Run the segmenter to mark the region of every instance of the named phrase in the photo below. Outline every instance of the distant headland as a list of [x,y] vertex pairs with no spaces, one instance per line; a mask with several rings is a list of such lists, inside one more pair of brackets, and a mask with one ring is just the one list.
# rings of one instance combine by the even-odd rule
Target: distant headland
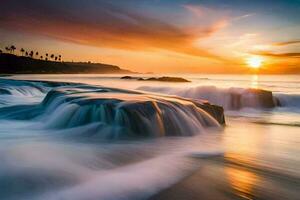
[[86,74],[119,73],[126,74],[135,73],[128,70],[122,69],[120,67],[113,65],[100,63],[82,62],[66,62],[62,61],[61,55],[54,56],[54,54],[42,56],[36,52],[30,51],[29,53],[22,49],[20,51],[22,55],[18,56],[14,54],[15,47],[13,45],[12,48],[6,48],[7,53],[0,51],[0,74],[82,74]]

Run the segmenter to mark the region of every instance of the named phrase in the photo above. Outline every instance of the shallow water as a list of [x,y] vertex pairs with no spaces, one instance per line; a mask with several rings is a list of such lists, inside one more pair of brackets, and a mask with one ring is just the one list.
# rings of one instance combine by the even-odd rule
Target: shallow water
[[[300,92],[300,82],[297,76],[264,76],[255,78],[250,76],[233,76],[189,75],[183,76],[193,82],[189,83],[176,83],[142,82],[134,80],[120,80],[120,76],[112,75],[22,75],[5,78],[12,79],[66,81],[126,89],[141,89],[146,86],[157,93],[177,95],[189,98],[213,101],[221,99],[215,93],[226,94],[238,85],[238,91],[244,91],[248,88],[262,88],[274,92],[274,96],[285,102],[283,106],[270,109],[258,107],[243,107],[237,110],[226,109],[226,127],[206,127],[202,121],[187,122],[183,123],[193,129],[183,128],[180,137],[140,137],[123,139],[102,137],[98,135],[110,134],[111,128],[100,129],[93,123],[74,120],[72,126],[65,128],[50,128],[44,125],[62,123],[61,115],[65,119],[74,107],[64,106],[67,100],[56,101],[48,107],[48,112],[41,114],[44,110],[38,107],[53,86],[41,83],[33,83],[34,87],[16,85],[10,83],[5,85],[12,94],[0,94],[0,199],[145,199],[149,198],[160,199],[183,199],[179,197],[193,199],[201,197],[209,199],[297,199],[297,189],[300,185],[300,175],[298,170],[300,166],[299,154],[300,129],[298,96]],[[81,111],[76,119],[85,119],[89,112]],[[185,109],[176,107],[175,115]],[[199,130],[193,134],[184,132],[188,130]],[[202,97],[203,91],[212,95]],[[223,99],[221,103],[228,103],[229,99]],[[182,114],[185,118],[194,116]],[[74,93],[70,97],[73,103]],[[254,101],[252,97],[245,101]],[[121,130],[118,134],[126,134]]]

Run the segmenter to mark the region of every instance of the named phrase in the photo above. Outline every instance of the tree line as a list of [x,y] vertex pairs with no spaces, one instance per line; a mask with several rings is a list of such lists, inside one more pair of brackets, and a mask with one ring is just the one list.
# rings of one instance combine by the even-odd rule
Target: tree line
[[[46,53],[43,55],[39,55],[41,54],[37,51],[35,52],[31,50],[32,51],[27,51],[23,48],[20,48],[21,57],[22,56],[38,59],[44,60],[49,61],[47,60],[58,61],[62,61],[62,56],[60,55],[58,55]],[[15,51],[18,49],[13,45],[5,47],[5,49],[6,53],[15,54]],[[4,53],[3,52],[0,48],[0,53]]]

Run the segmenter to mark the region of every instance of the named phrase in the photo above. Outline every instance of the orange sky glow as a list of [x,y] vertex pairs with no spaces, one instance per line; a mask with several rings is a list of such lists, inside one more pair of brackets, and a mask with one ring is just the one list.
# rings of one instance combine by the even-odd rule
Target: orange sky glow
[[[42,53],[52,53],[62,54],[65,61],[87,61],[108,63],[117,65],[123,68],[138,72],[173,73],[253,73],[253,66],[247,61],[257,55],[263,60],[259,67],[260,73],[300,73],[300,43],[299,36],[300,28],[298,23],[274,14],[270,16],[256,9],[259,3],[251,5],[250,9],[245,9],[243,5],[232,5],[228,8],[221,8],[216,5],[188,3],[181,1],[160,5],[152,4],[134,5],[147,7],[146,12],[141,12],[140,8],[134,8],[130,3],[124,4],[111,4],[99,2],[99,6],[87,5],[81,11],[89,14],[85,16],[79,16],[75,12],[81,5],[78,0],[73,3],[62,5],[66,12],[52,7],[51,3],[32,0],[27,4],[17,6],[5,0],[3,5],[7,4],[7,8],[16,10],[14,12],[4,13],[0,20],[0,48],[13,43],[18,47],[38,51]],[[46,12],[35,10],[40,5]],[[154,9],[159,5],[159,9]]]

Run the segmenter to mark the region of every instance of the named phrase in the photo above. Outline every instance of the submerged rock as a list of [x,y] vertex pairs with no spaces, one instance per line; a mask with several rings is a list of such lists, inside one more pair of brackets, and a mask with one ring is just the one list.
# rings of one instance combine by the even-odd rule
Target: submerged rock
[[223,110],[218,107],[207,103],[203,104],[179,98],[166,96],[152,95],[127,91],[123,92],[108,88],[97,89],[91,88],[80,89],[76,88],[65,88],[51,91],[43,101],[45,108],[52,108],[53,110],[50,118],[47,123],[49,128],[72,128],[93,123],[99,123],[97,129],[109,138],[119,138],[131,136],[184,136],[193,135],[202,132],[205,127],[218,126],[225,123],[224,119]]

